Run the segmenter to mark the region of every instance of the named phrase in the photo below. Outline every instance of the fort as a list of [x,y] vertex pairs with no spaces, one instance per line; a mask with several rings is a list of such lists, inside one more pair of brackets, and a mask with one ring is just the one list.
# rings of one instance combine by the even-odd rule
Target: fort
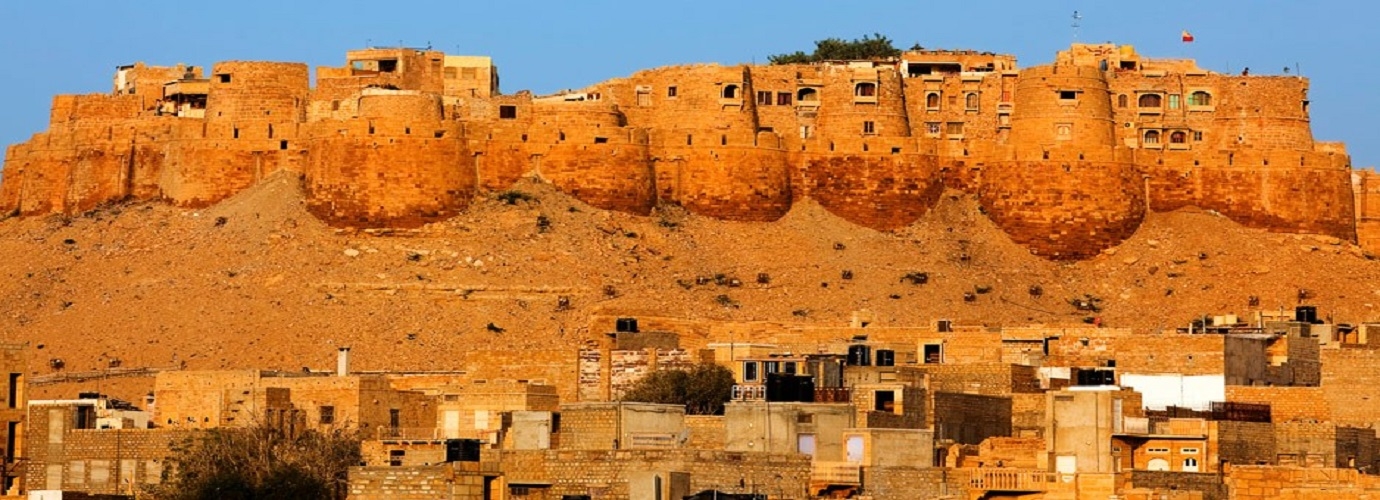
[[1192,206],[1214,211],[1246,226],[1280,232],[1321,234],[1375,248],[1380,239],[1380,181],[1369,171],[1353,170],[1343,144],[1315,141],[1310,127],[1308,81],[1300,76],[1225,75],[1202,69],[1192,60],[1146,59],[1124,44],[1074,44],[1051,64],[1019,69],[1013,56],[971,51],[908,51],[896,59],[789,65],[688,65],[657,68],[556,95],[500,94],[497,69],[489,58],[403,48],[372,48],[348,52],[345,67],[317,67],[314,88],[306,64],[228,61],[210,67],[120,66],[111,93],[55,97],[49,130],[7,150],[0,192],[0,214],[77,214],[123,200],[162,200],[186,208],[212,205],[281,170],[304,178],[309,211],[332,225],[346,227],[412,227],[462,214],[476,194],[506,190],[523,177],[536,177],[597,208],[646,215],[662,203],[679,204],[695,214],[730,220],[771,222],[783,216],[796,201],[809,198],[854,224],[884,231],[906,227],[933,207],[945,188],[976,195],[986,214],[1016,242],[1044,258],[1076,261],[1116,245],[1137,231],[1146,213]]

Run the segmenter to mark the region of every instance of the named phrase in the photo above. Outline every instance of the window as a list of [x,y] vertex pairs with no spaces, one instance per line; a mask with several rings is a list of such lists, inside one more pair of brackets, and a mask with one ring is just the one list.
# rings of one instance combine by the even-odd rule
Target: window
[[1138,107],[1143,108],[1158,108],[1162,106],[1162,97],[1157,94],[1143,94],[1138,99]]
[[395,59],[388,59],[384,60],[378,60],[378,71],[382,72],[389,73],[397,71],[398,67],[398,61]]
[[1197,448],[1181,448],[1180,451],[1181,454],[1197,454],[1201,451]]
[[964,122],[948,122],[946,125],[946,134],[952,136],[959,136],[963,135],[964,126]]
[[677,97],[678,90],[676,86],[669,86],[667,89],[667,98],[673,98]]
[[454,67],[444,67],[444,78],[449,80],[458,79],[458,68]]
[[1146,451],[1147,453],[1156,454],[1165,454],[1169,453],[1169,448],[1157,447],[1147,448]]
[[502,105],[499,109],[499,119],[516,119],[517,115],[517,110],[516,106],[512,105]]
[[923,346],[924,364],[937,364],[942,363],[942,345],[938,344],[927,344]]
[[797,374],[797,362],[784,362],[783,365],[784,372],[788,374]]
[[1204,91],[1195,91],[1189,95],[1189,106],[1211,106],[1211,95]]
[[800,88],[797,93],[796,100],[802,103],[809,102],[818,102],[818,94],[816,89],[812,88]]
[[875,127],[875,122],[871,121],[863,121],[863,134],[876,134]]
[[757,105],[762,106],[769,106],[773,104],[773,97],[772,92],[768,91],[758,91],[756,94],[756,101]]
[[925,125],[927,134],[932,136],[936,136],[940,134],[940,130],[941,124],[938,122],[926,122]]
[[1056,131],[1056,135],[1057,139],[1062,140],[1067,140],[1071,139],[1071,134],[1072,124],[1068,123],[1061,123],[1055,125]]
[[1194,131],[1193,134],[1193,138],[1194,142],[1199,142],[1203,141],[1203,132],[1199,131]]
[[778,92],[776,105],[788,106],[792,104],[792,94],[788,92]]
[[722,98],[727,99],[739,99],[738,91],[740,86],[733,84],[725,85],[722,91]]
[[[22,374],[18,373],[10,373],[9,377],[7,401],[8,403],[8,408],[14,409],[18,408],[19,390]],[[11,452],[13,447],[11,447]]]
[[320,416],[319,421],[321,425],[329,425],[335,423],[335,410],[334,406],[320,406],[319,411]]
[[1170,134],[1170,144],[1185,144],[1187,141],[1187,133],[1180,131],[1175,131]]
[[477,68],[471,67],[461,68],[461,79],[472,80],[477,78]]
[[1059,98],[1066,101],[1073,100],[1077,99],[1077,92],[1070,90],[1063,90],[1059,92]]
[[1160,132],[1155,130],[1145,131],[1144,138],[1144,143],[1148,145],[1160,143]]
[[639,89],[636,93],[636,99],[638,107],[646,107],[651,105],[651,97],[650,89]]
[[1170,94],[1169,97],[1169,109],[1180,109],[1180,94]]
[[940,97],[939,93],[929,93],[926,97],[926,105],[927,109],[932,110],[938,110],[941,104]]
[[402,466],[405,456],[405,450],[396,450],[389,450],[389,466],[394,467],[398,467]]
[[774,361],[768,361],[763,363],[764,372],[767,374],[771,374],[780,372],[780,362]]
[[340,107],[340,101],[338,100],[333,100],[331,103],[331,110],[334,111],[339,111]]
[[1127,95],[1123,94],[1118,96],[1118,108],[1127,108],[1129,99]]
[[758,380],[758,366],[757,362],[749,361],[744,363],[743,368],[743,380],[749,382]]
[[398,429],[400,426],[400,409],[393,408],[389,410],[389,427],[392,429]]
[[977,93],[968,93],[965,98],[965,102],[967,110],[977,110],[979,107],[979,97]]
[[899,413],[895,403],[895,392],[888,390],[879,390],[874,392],[874,411],[893,413]]
[[875,97],[877,94],[877,87],[875,83],[869,82],[860,82],[855,85],[855,96],[862,97]]
[[217,74],[216,77],[219,83],[227,84],[231,83],[232,79],[231,74]]
[[1198,472],[1198,459],[1194,458],[1186,458],[1183,462],[1183,472]]

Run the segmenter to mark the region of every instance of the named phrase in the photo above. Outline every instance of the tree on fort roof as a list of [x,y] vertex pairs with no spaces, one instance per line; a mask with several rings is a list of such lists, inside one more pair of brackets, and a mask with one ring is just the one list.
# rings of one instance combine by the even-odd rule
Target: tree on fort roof
[[823,61],[840,60],[866,60],[895,58],[901,56],[901,50],[895,47],[890,39],[883,35],[875,33],[851,41],[838,38],[828,38],[814,42],[816,47],[813,53],[807,54],[802,51],[772,55],[767,58],[773,64],[805,64]]
[[622,401],[667,404],[685,405],[687,415],[719,415],[723,413],[724,404],[731,399],[734,382],[733,374],[725,367],[712,363],[702,363],[689,370],[660,370],[647,375],[634,384],[622,397]]

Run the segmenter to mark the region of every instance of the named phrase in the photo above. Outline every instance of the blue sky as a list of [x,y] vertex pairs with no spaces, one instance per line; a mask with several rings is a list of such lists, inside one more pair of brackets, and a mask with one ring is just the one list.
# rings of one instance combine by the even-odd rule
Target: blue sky
[[[1296,64],[1311,81],[1313,128],[1317,139],[1347,141],[1356,167],[1380,164],[1380,152],[1372,117],[1380,116],[1380,65],[1373,51],[1380,46],[1380,1],[1172,0],[1137,2],[1080,0],[850,1],[845,0],[642,2],[591,0],[560,2],[437,1],[421,2],[344,1],[328,2],[239,0],[202,3],[160,0],[109,2],[61,0],[0,0],[0,45],[5,57],[0,67],[0,144],[20,142],[45,128],[52,95],[63,93],[109,92],[115,66],[130,63],[207,65],[220,60],[304,61],[312,66],[343,64],[344,51],[369,45],[431,46],[450,53],[491,55],[499,67],[504,93],[528,89],[540,94],[586,85],[654,66],[699,62],[764,62],[769,54],[812,49],[814,40],[827,37],[853,38],[881,32],[904,48],[916,42],[931,48],[965,48],[1015,54],[1023,67],[1046,63],[1073,40],[1072,12],[1082,13],[1080,41],[1130,44],[1149,57],[1194,57],[1207,69],[1223,72],[1277,73]],[[1184,28],[1198,39],[1186,46],[1178,38]]]

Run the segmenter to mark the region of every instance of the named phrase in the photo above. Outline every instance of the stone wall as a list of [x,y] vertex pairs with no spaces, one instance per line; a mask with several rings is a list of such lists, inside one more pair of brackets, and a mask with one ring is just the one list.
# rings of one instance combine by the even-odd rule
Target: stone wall
[[935,392],[934,397],[934,417],[935,439],[940,440],[951,440],[963,444],[978,444],[990,437],[1010,436],[1012,429],[1012,401],[1010,397]]
[[576,450],[520,451],[484,450],[482,458],[485,463],[496,463],[509,483],[550,483],[548,495],[559,499],[562,495],[596,495],[599,499],[628,500],[630,473],[642,471],[686,472],[690,474],[691,491],[697,492],[712,489],[734,493],[778,493],[803,496],[811,472],[810,457],[800,454],[788,454],[694,450]]

